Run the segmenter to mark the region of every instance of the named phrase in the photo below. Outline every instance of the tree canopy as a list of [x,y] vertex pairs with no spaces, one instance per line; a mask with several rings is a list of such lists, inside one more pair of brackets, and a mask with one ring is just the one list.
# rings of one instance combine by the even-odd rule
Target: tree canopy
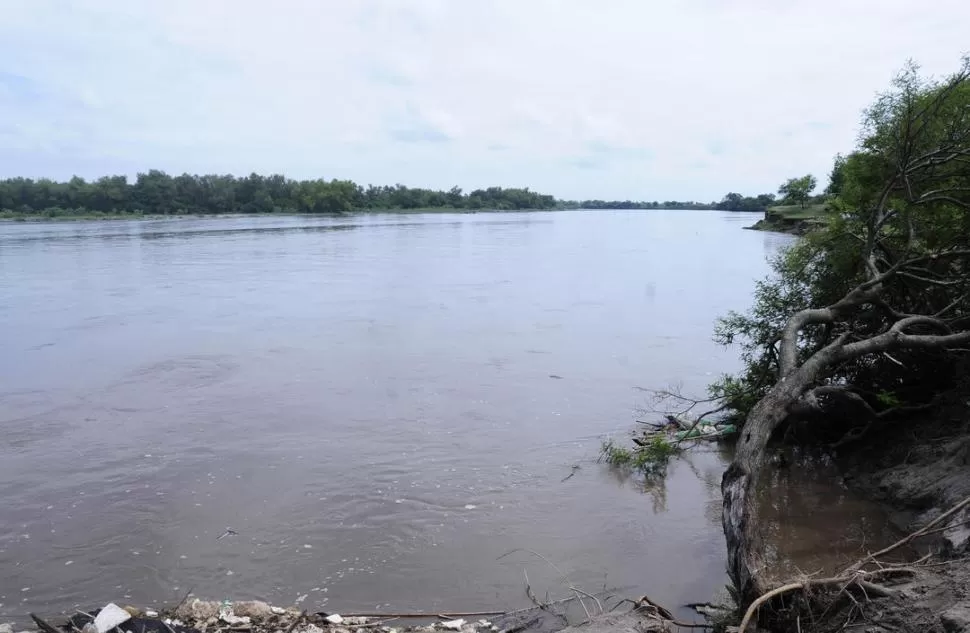
[[777,203],[774,194],[767,193],[758,195],[753,197],[749,196],[744,196],[739,193],[731,192],[726,195],[714,208],[721,210],[735,211],[756,212],[764,211],[769,207]]
[[146,214],[150,215],[205,214],[303,213],[334,214],[363,211],[438,209],[475,210],[584,209],[653,209],[761,211],[774,202],[774,196],[766,193],[750,198],[731,192],[721,202],[602,200],[565,201],[524,188],[489,187],[465,192],[457,186],[446,191],[409,187],[399,184],[392,186],[359,185],[350,180],[292,180],[278,174],[266,176],[253,173],[245,177],[226,175],[169,175],[159,169],[138,174],[132,183],[125,175],[107,176],[90,181],[76,176],[64,183],[48,179],[10,178],[0,180],[0,212],[7,216],[42,214],[48,216],[98,214]]
[[811,193],[817,185],[817,180],[813,175],[809,174],[798,178],[790,178],[778,188],[778,193],[786,204],[797,204],[803,207],[806,205],[811,196]]
[[465,193],[457,187],[444,191],[407,187],[403,185],[363,187],[349,180],[290,180],[281,175],[263,176],[256,174],[238,178],[230,175],[181,175],[173,177],[159,170],[151,170],[146,173],[139,173],[133,183],[125,176],[106,176],[90,182],[76,176],[67,182],[38,179],[15,178],[0,180],[0,210],[25,214],[46,212],[50,215],[91,212],[110,213],[176,214],[181,213],[204,214],[293,212],[298,213],[344,213],[356,210],[377,210],[439,208],[507,210],[518,209],[551,209],[557,206],[556,198],[523,188],[490,187]]

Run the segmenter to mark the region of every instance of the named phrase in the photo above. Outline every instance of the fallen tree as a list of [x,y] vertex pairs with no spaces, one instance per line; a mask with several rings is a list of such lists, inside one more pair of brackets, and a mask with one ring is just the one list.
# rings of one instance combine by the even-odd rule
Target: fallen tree
[[922,79],[916,66],[909,66],[866,112],[858,150],[841,161],[842,182],[833,205],[837,212],[829,227],[803,240],[776,263],[777,279],[760,283],[755,307],[749,315],[730,315],[719,329],[723,342],[744,341],[746,369],[739,377],[727,377],[714,386],[714,394],[744,419],[733,461],[722,478],[723,526],[727,542],[729,572],[743,606],[751,605],[778,585],[765,561],[755,492],[768,455],[768,443],[782,428],[821,413],[835,417],[853,407],[865,415],[847,415],[837,430],[846,442],[862,435],[869,426],[901,409],[923,406],[962,378],[959,360],[970,344],[970,134],[970,58],[965,58],[957,72],[940,81]]

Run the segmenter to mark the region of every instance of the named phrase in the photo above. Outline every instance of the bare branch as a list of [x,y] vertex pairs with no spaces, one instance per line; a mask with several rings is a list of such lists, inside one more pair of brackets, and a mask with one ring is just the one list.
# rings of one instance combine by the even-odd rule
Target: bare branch
[[920,325],[927,325],[948,333],[952,331],[946,323],[939,319],[930,316],[918,315],[912,315],[899,321],[892,326],[891,331],[895,330],[901,332],[913,326]]
[[898,275],[928,284],[940,286],[947,286],[949,287],[963,285],[963,280],[942,280],[925,277],[905,271],[899,271]]
[[967,293],[963,293],[955,299],[949,304],[945,307],[933,315],[934,317],[939,318],[951,310],[965,302],[967,298]]
[[935,202],[948,202],[964,209],[970,209],[970,203],[958,199],[951,196],[941,194],[936,196],[920,198],[917,202],[919,204],[923,204]]
[[943,195],[955,192],[970,192],[970,188],[964,187],[953,187],[949,188],[933,190],[923,193],[912,201],[918,203],[923,202],[938,195]]
[[830,323],[840,319],[850,310],[872,301],[879,293],[871,287],[867,287],[871,282],[866,282],[852,290],[837,302],[825,308],[809,309],[802,310],[791,317],[786,324],[781,337],[779,356],[780,373],[783,378],[796,369],[798,348],[798,335],[808,325],[820,323]]
[[[945,349],[960,346],[970,342],[970,331],[966,331],[944,335],[924,335],[906,334],[899,325],[910,319],[905,319],[896,324],[885,333],[863,340],[845,345],[837,354],[838,360],[847,360],[870,354],[904,348]],[[925,319],[943,323],[938,320],[926,316]]]

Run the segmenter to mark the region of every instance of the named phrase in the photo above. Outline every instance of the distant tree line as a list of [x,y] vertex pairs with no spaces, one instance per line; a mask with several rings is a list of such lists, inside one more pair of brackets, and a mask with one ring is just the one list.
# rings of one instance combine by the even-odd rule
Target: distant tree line
[[560,208],[579,209],[667,209],[690,210],[709,210],[715,208],[714,203],[704,203],[689,201],[644,201],[618,200],[608,201],[598,200],[568,201],[561,201]]
[[75,176],[65,183],[47,179],[12,178],[0,180],[0,213],[5,217],[24,215],[87,215],[146,214],[150,215],[304,213],[335,214],[364,211],[434,209],[483,210],[575,209],[652,209],[762,211],[776,201],[771,193],[748,198],[737,193],[729,193],[720,202],[601,200],[566,201],[525,188],[490,187],[465,193],[459,186],[446,191],[403,186],[361,186],[350,180],[290,180],[281,175],[236,177],[231,175],[170,175],[157,169],[137,175],[132,183],[125,175],[103,177],[90,181]]
[[189,175],[171,176],[161,171],[152,170],[147,173],[139,173],[133,183],[125,176],[106,176],[90,182],[77,176],[64,183],[46,179],[11,178],[0,181],[0,209],[5,215],[26,214],[66,215],[73,214],[112,214],[135,213],[166,215],[183,214],[271,213],[276,212],[336,214],[364,210],[424,209],[429,208],[506,210],[523,209],[551,209],[557,206],[556,198],[523,188],[491,187],[464,193],[458,186],[446,191],[407,187],[403,185],[364,187],[348,180],[290,180],[281,175],[236,177],[229,175]]
[[602,209],[666,209],[689,210],[716,210],[760,212],[777,203],[774,194],[762,194],[752,197],[733,192],[725,195],[721,201],[707,203],[692,201],[645,201],[617,200],[609,201],[599,200],[563,201],[560,206],[565,208]]

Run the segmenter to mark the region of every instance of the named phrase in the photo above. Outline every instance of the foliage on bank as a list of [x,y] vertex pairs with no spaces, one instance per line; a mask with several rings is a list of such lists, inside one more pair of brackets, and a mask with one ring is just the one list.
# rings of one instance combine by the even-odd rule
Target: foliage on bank
[[[858,147],[847,155],[837,155],[830,179],[827,221],[774,259],[771,276],[757,283],[753,306],[746,312],[732,312],[719,322],[716,333],[719,343],[740,345],[744,367],[739,373],[723,377],[711,386],[711,395],[723,399],[735,417],[742,420],[780,378],[779,343],[791,317],[804,309],[847,305],[804,327],[799,333],[797,361],[802,362],[840,337],[849,345],[893,332],[902,317],[916,316],[900,334],[937,335],[960,333],[970,328],[970,78],[970,61],[965,59],[959,73],[940,81],[922,78],[914,65],[902,72],[890,91],[880,96],[865,113],[865,123]],[[938,347],[927,344],[843,358],[822,375],[817,385],[826,389],[822,405],[829,410],[828,418],[867,425],[881,422],[894,411],[928,404],[940,393],[966,380],[963,347]],[[848,306],[842,299],[860,285],[873,296]],[[878,270],[879,284],[868,287]]]

